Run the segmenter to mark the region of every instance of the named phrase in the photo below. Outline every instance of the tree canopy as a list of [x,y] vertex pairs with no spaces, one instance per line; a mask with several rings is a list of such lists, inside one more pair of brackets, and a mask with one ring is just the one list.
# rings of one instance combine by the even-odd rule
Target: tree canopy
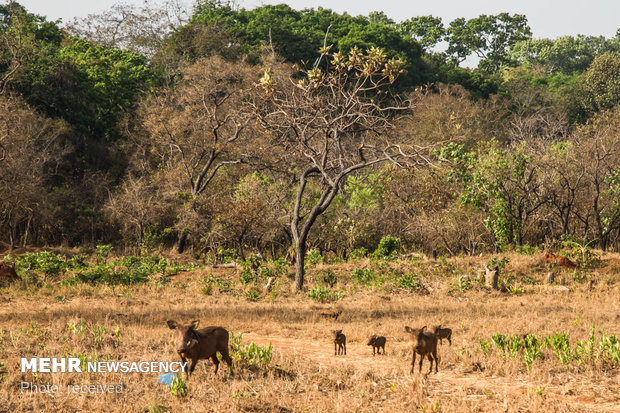
[[[440,16],[389,16],[380,10],[361,17],[322,8],[297,10],[282,4],[247,9],[217,0],[199,1],[191,11],[180,8],[175,0],[154,4],[148,1],[139,7],[123,4],[66,25],[32,13],[15,1],[0,5],[0,215],[0,241],[21,244],[82,246],[108,242],[135,252],[174,246],[204,259],[229,253],[242,260],[252,251],[295,260],[298,288],[303,284],[305,254],[346,257],[361,256],[375,249],[382,238],[407,250],[457,254],[534,247],[574,240],[604,249],[618,248],[620,237],[618,124],[620,97],[620,31],[613,39],[600,36],[563,36],[553,39],[534,39],[525,15],[503,13],[443,22]],[[480,58],[478,68],[463,67],[468,56]]]

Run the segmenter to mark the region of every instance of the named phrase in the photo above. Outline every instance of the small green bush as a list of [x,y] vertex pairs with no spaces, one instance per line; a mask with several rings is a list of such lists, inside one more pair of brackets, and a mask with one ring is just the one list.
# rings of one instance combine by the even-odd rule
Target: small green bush
[[333,288],[336,284],[337,282],[337,278],[336,274],[332,271],[328,269],[324,271],[323,270],[322,280],[324,284],[328,286]]
[[308,264],[312,265],[316,265],[322,262],[323,258],[319,250],[313,248],[308,251],[305,258],[305,262]]
[[389,235],[383,237],[380,241],[376,250],[372,254],[374,258],[384,259],[393,257],[397,253],[400,248],[400,238],[394,237]]
[[107,244],[105,245],[97,245],[96,248],[96,252],[97,262],[99,263],[103,262],[107,259],[111,252],[113,248],[111,244]]
[[350,259],[354,260],[366,257],[368,256],[368,252],[367,248],[363,247],[359,247],[361,248],[354,249],[349,256],[351,258]]
[[182,378],[177,375],[172,379],[171,387],[170,385],[170,391],[172,395],[178,398],[183,398],[187,396],[188,392],[187,384],[186,383]]
[[395,283],[397,287],[405,290],[414,291],[419,292],[417,291],[421,291],[425,288],[422,283],[419,279],[417,275],[413,273],[408,273],[396,278],[396,283]]
[[252,342],[245,346],[242,346],[242,334],[235,335],[235,333],[231,332],[230,340],[231,356],[235,361],[240,361],[250,366],[261,366],[265,367],[271,363],[273,357],[271,344],[263,347],[259,346]]
[[545,357],[545,351],[552,353],[558,361],[568,369],[572,367],[582,370],[587,366],[603,366],[613,368],[620,366],[620,340],[614,335],[607,336],[604,332],[598,341],[593,326],[587,339],[578,341],[571,346],[569,334],[565,332],[550,334],[539,337],[529,334],[525,336],[514,335],[494,334],[491,338],[491,342],[487,342],[479,338],[480,346],[485,355],[489,356],[491,348],[495,349],[498,355],[515,359],[522,358],[528,370],[531,370],[533,364],[536,359]]
[[247,285],[252,283],[257,280],[257,276],[249,267],[245,267],[241,270],[240,275],[240,280],[242,284]]
[[308,296],[312,299],[318,302],[324,303],[337,301],[342,298],[344,292],[340,291],[336,291],[325,288],[320,287],[316,287],[309,290]]
[[352,278],[355,283],[362,284],[368,284],[375,280],[376,276],[375,271],[370,268],[359,268],[354,270],[352,274]]
[[220,246],[217,250],[216,254],[218,258],[221,263],[229,263],[235,261],[238,257],[238,253],[236,249],[227,249]]
[[255,289],[250,289],[246,291],[245,290],[244,294],[249,301],[254,302],[258,301],[260,298],[260,292]]
[[474,284],[469,276],[462,276],[457,278],[455,282],[451,284],[452,289],[460,292],[464,292],[469,290],[473,288]]

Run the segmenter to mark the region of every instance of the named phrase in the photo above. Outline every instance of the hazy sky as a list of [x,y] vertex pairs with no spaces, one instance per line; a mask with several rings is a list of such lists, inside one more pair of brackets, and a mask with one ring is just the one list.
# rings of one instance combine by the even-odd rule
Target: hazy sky
[[[354,15],[361,14],[365,15],[372,11],[381,10],[397,22],[411,17],[431,14],[442,18],[446,27],[453,18],[461,17],[470,18],[483,14],[496,14],[501,12],[518,13],[526,15],[535,38],[582,34],[589,35],[603,35],[607,37],[613,37],[620,26],[620,0],[521,0],[517,1],[501,0],[400,0],[371,1],[367,0],[341,0],[335,1],[315,0],[262,1],[250,0],[236,0],[241,7],[251,8],[264,4],[286,3],[297,9],[319,6]],[[82,17],[91,13],[100,12],[120,1],[114,0],[17,0],[31,12],[46,16],[50,19],[62,18],[64,22],[69,22],[75,17]],[[124,0],[134,4],[141,4],[144,0]],[[7,0],[0,0],[4,4]]]

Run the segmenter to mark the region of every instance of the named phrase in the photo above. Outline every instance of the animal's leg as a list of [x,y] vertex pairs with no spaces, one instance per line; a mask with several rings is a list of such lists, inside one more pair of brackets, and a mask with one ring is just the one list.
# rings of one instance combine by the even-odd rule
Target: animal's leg
[[413,374],[414,372],[414,367],[416,359],[416,353],[417,352],[413,351],[412,363],[411,364],[411,369],[410,373]]
[[181,356],[180,356],[185,369],[186,377],[188,380],[189,378],[189,370],[186,363],[187,363],[187,359],[185,357]]
[[194,370],[198,360],[199,359],[195,358],[193,359],[192,360],[191,365],[190,365],[187,377],[189,378]]
[[[433,358],[430,352],[429,354],[428,352],[427,357],[430,363],[429,373],[432,372],[433,360]],[[436,359],[435,362],[436,364]]]
[[219,361],[215,352],[210,358],[211,358],[211,360],[215,366],[215,369],[214,374],[218,374],[217,373],[219,366]]

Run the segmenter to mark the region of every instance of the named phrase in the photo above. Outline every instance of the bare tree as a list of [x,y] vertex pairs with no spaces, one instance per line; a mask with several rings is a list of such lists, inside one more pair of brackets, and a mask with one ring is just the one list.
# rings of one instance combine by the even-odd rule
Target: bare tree
[[[322,58],[309,70],[303,71],[301,79],[296,75],[278,79],[268,69],[260,81],[262,92],[251,104],[258,115],[261,124],[270,135],[275,143],[286,150],[285,155],[296,177],[297,192],[293,206],[290,225],[296,248],[296,266],[295,287],[298,291],[302,289],[304,280],[304,263],[309,232],[316,220],[329,206],[349,175],[364,168],[384,162],[403,163],[407,157],[402,147],[390,141],[387,134],[393,127],[393,119],[408,107],[396,101],[385,91],[404,71],[405,63],[399,59],[388,59],[382,50],[374,48],[365,53],[354,47],[348,54],[338,53],[330,54],[328,49],[323,50]],[[319,189],[316,194],[310,194],[312,186]]]
[[582,156],[581,160],[585,173],[585,177],[589,187],[589,201],[600,249],[604,251],[608,247],[611,234],[620,229],[620,122],[618,117],[619,111],[616,109],[602,112],[598,114],[586,125],[579,129],[577,133]]
[[128,176],[105,205],[105,212],[112,220],[117,222],[121,226],[122,232],[135,240],[138,246],[142,243],[145,230],[151,225],[155,225],[168,221],[166,215],[169,210],[167,200],[162,198],[156,186],[149,177],[142,177]]
[[73,20],[66,28],[71,34],[106,47],[124,49],[145,55],[150,58],[160,49],[167,36],[189,21],[189,4],[180,0],[167,0],[161,3],[150,0],[144,0],[142,6],[136,6],[129,3],[118,3],[102,13],[91,14],[84,18]]
[[[183,215],[190,216],[198,198],[203,195],[221,168],[241,162],[243,148],[253,146],[242,141],[250,137],[249,129],[253,115],[243,108],[247,92],[252,86],[253,73],[245,64],[228,62],[218,57],[199,61],[185,69],[183,81],[175,88],[153,97],[147,103],[144,123],[147,130],[151,153],[156,158],[159,165],[159,185],[171,194],[184,201],[188,213]],[[176,251],[183,252],[187,235],[182,216],[179,224],[180,233]]]
[[28,242],[36,218],[41,216],[41,210],[47,201],[46,180],[55,173],[56,168],[69,149],[61,138],[69,129],[63,122],[46,119],[32,109],[19,98],[9,95],[0,96],[0,227],[7,236],[12,247],[19,241],[24,245]]

